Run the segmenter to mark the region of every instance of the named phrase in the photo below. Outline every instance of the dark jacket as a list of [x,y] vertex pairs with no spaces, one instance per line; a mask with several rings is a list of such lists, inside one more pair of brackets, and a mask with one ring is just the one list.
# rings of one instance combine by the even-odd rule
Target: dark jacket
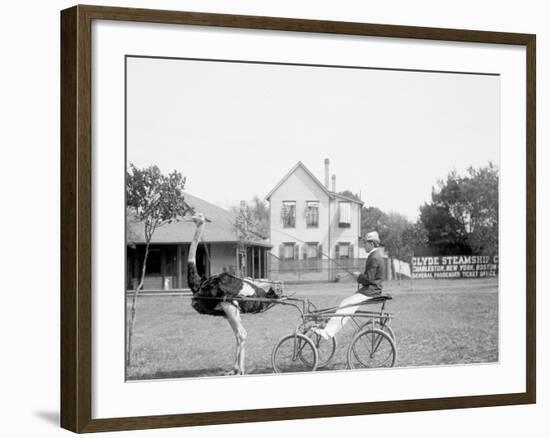
[[373,296],[380,295],[382,291],[382,282],[385,275],[385,265],[384,260],[380,253],[380,249],[377,249],[368,256],[365,267],[365,272],[359,275],[357,280],[362,286],[357,292],[361,293],[368,296]]

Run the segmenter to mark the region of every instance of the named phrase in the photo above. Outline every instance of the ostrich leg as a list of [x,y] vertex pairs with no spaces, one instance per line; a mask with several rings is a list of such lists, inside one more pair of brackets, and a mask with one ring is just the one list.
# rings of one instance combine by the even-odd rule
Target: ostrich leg
[[246,331],[241,321],[239,309],[231,303],[227,302],[222,302],[220,305],[224,311],[229,322],[235,334],[236,340],[236,360],[232,374],[245,375],[245,343],[247,335]]

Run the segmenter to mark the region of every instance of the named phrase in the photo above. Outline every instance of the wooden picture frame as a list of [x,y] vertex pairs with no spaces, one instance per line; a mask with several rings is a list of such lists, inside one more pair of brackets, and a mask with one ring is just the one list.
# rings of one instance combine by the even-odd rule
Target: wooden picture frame
[[[536,35],[527,34],[326,21],[283,18],[88,6],[76,6],[61,12],[61,427],[76,432],[88,432],[282,420],[476,407],[535,403],[536,399],[536,215],[535,98],[536,82],[535,75]],[[92,246],[92,95],[91,82],[92,60],[92,24],[93,20],[104,20],[300,32],[394,38],[401,38],[523,46],[526,50],[526,142],[526,286],[525,392],[468,396],[277,408],[111,418],[92,418]]]

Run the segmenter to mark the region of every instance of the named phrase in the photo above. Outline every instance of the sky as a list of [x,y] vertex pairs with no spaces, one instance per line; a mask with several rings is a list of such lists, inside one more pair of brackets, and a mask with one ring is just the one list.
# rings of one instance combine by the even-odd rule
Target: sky
[[336,191],[348,190],[361,195],[365,205],[403,214],[411,220],[417,220],[420,205],[430,200],[432,188],[452,170],[463,174],[469,166],[480,167],[491,161],[499,166],[500,77],[491,75],[298,66],[151,58],[127,58],[127,160],[141,168],[155,163],[164,172],[179,171],[187,178],[186,191],[224,208],[240,204],[239,200],[249,200],[256,195],[263,198],[298,161],[302,161],[320,180],[324,182],[324,158],[330,158],[330,174],[336,174]]

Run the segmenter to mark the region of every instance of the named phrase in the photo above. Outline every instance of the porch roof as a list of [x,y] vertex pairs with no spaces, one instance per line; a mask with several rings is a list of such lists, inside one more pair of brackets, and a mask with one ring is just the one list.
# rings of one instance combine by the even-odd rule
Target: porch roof
[[[235,217],[231,212],[188,193],[184,193],[185,201],[197,212],[203,213],[209,221],[205,224],[202,239],[205,243],[237,243],[238,241],[233,225]],[[163,225],[156,230],[153,236],[151,243],[155,244],[182,243],[191,243],[196,229],[195,223],[184,221],[175,221],[170,224]],[[143,224],[132,218],[128,218],[127,223],[127,244],[136,244],[145,243]],[[259,240],[254,242],[250,242],[251,245],[270,247],[272,246],[266,241]]]

